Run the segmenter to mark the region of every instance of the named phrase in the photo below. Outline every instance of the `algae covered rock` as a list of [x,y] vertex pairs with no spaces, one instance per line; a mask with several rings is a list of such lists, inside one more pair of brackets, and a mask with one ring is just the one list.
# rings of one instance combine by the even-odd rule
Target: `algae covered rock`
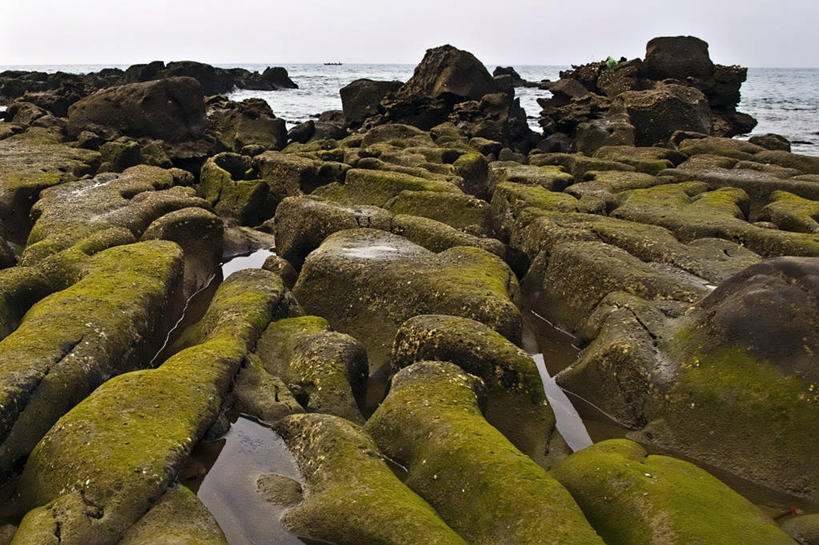
[[367,355],[362,346],[348,335],[331,331],[326,320],[313,316],[305,316],[280,320],[271,324],[260,338],[256,351],[265,370],[272,375],[279,377],[285,382],[297,400],[310,412],[319,412],[336,415],[355,422],[363,421],[355,399],[362,396],[368,373]]
[[502,544],[544,543],[565,544],[603,544],[602,540],[597,536],[568,492],[536,463],[516,449],[503,435],[485,421],[479,406],[479,399],[483,399],[485,389],[481,380],[446,362],[419,362],[399,372],[393,379],[390,394],[369,420],[365,429],[372,435],[382,452],[408,469],[406,484],[431,504],[445,521],[471,543]]
[[28,311],[17,329],[0,342],[0,459],[0,478],[7,476],[28,454],[54,422],[103,382],[112,376],[144,366],[155,352],[175,316],[168,308],[182,277],[182,251],[175,243],[164,241],[153,241],[109,249],[90,258],[83,266],[87,272],[77,283],[40,301]]
[[488,388],[484,412],[488,421],[508,438],[516,447],[542,465],[546,465],[550,452],[550,441],[555,439],[555,418],[546,398],[540,375],[533,360],[524,351],[484,324],[465,318],[441,315],[419,315],[404,322],[396,334],[391,359],[394,373],[419,361],[435,360],[454,363],[468,373],[480,377]]
[[514,274],[498,257],[477,248],[457,247],[435,254],[396,235],[372,229],[357,229],[337,232],[326,239],[322,245],[308,256],[294,290],[295,295],[306,311],[326,318],[335,329],[351,334],[366,346],[371,363],[384,361],[395,331],[407,319],[418,314],[441,313],[473,318],[488,325],[512,341],[519,341],[521,332],[521,317],[515,305],[519,290]]
[[286,442],[297,462],[307,484],[307,495],[303,502],[283,516],[284,525],[302,537],[331,541],[340,545],[357,545],[361,543],[370,543],[382,545],[409,545],[421,542],[444,545],[465,545],[464,541],[440,519],[432,507],[403,484],[389,467],[372,439],[359,427],[341,418],[328,415],[312,414],[291,416],[281,421],[276,428]]
[[235,373],[268,322],[288,314],[289,306],[284,287],[274,274],[259,270],[246,270],[233,274],[221,285],[201,323],[201,343],[177,353],[158,368],[127,373],[108,381],[63,417],[40,442],[27,461],[19,486],[23,504],[31,510],[25,517],[15,538],[21,544],[115,544],[143,515],[171,484],[194,446],[216,419]]
[[157,503],[135,524],[127,532],[119,543],[121,545],[149,545],[159,543],[167,545],[229,545],[218,524],[208,510],[190,490],[180,485],[167,491]]
[[793,541],[754,505],[707,472],[690,463],[666,456],[650,455],[636,443],[626,440],[608,440],[574,453],[551,472],[572,494],[595,529],[608,545],[657,545],[703,543],[717,543],[727,545],[793,545]]

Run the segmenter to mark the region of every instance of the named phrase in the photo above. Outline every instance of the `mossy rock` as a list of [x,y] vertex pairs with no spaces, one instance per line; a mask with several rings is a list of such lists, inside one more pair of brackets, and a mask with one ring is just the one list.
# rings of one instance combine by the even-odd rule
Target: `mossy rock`
[[540,375],[533,360],[521,349],[499,334],[485,325],[470,319],[443,315],[419,315],[404,322],[396,334],[393,346],[391,363],[394,373],[419,361],[434,360],[454,363],[467,372],[481,378],[487,386],[487,397],[485,411],[487,420],[502,433],[519,449],[541,465],[548,465],[551,461],[550,442],[555,439],[555,418],[544,391]]
[[644,262],[669,265],[705,279],[715,284],[760,261],[760,256],[740,245],[727,240],[708,238],[698,239],[686,244],[681,243],[671,232],[660,226],[639,223],[603,216],[588,214],[566,214],[554,213],[541,216],[515,231],[511,243],[525,253],[531,260],[535,260],[541,252],[548,254],[556,244],[573,240],[599,241],[621,248]]
[[182,175],[182,171],[162,169],[144,165],[131,168],[120,174],[102,174],[94,178],[63,184],[43,191],[39,201],[34,205],[32,212],[35,222],[28,238],[28,244],[21,259],[22,264],[35,264],[47,256],[69,247],[97,232],[113,228],[126,228],[139,238],[154,220],[170,212],[190,207],[207,208],[207,203],[196,196],[192,188],[175,185]]
[[288,289],[292,289],[296,282],[298,277],[298,274],[292,264],[283,257],[274,254],[268,257],[263,264],[262,269],[275,273],[280,277]]
[[108,381],[59,420],[33,451],[27,463],[18,487],[24,505],[31,509],[22,522],[15,538],[20,543],[56,544],[115,543],[138,521],[171,484],[194,446],[216,419],[234,376],[246,355],[270,320],[287,315],[289,305],[282,282],[270,272],[258,270],[244,270],[230,276],[220,287],[201,323],[202,342],[174,355],[159,368],[126,373]]
[[156,504],[135,524],[128,530],[119,543],[121,545],[149,545],[160,543],[167,545],[229,545],[218,524],[209,511],[190,490],[180,485],[168,490]]
[[361,345],[349,335],[331,331],[326,320],[315,316],[304,316],[281,320],[270,324],[260,339],[255,352],[265,370],[272,375],[281,378],[295,397],[307,411],[333,414],[355,422],[363,422],[356,400],[363,397],[369,370],[366,353]]
[[397,172],[356,169],[352,169],[347,172],[344,184],[331,184],[314,191],[313,195],[345,204],[370,205],[383,207],[388,201],[405,190],[414,191],[425,191],[446,192],[460,194],[460,189],[454,184],[446,181],[425,179]]
[[366,148],[379,143],[388,143],[397,146],[404,147],[408,147],[412,145],[424,145],[433,146],[434,142],[429,134],[413,126],[393,123],[378,126],[370,130],[366,133],[361,141],[361,147]]
[[114,172],[120,172],[141,162],[141,156],[139,143],[135,140],[126,137],[122,137],[116,140],[104,143],[99,149],[102,159],[101,172],[111,171]]
[[809,514],[794,517],[790,517],[781,522],[781,528],[797,541],[801,545],[815,545],[819,544],[819,514]]
[[574,332],[605,296],[614,291],[622,291],[653,300],[673,300],[692,303],[707,295],[709,291],[704,282],[695,277],[678,274],[656,265],[644,262],[625,251],[605,243],[589,241],[568,241],[554,245],[548,260],[548,266],[542,278],[543,284],[537,287],[543,292],[539,305],[546,313],[547,318]]
[[[253,163],[258,173],[258,177],[266,182],[270,188],[271,197],[278,198],[276,202],[269,202],[268,206],[275,210],[275,206],[285,197],[300,194],[308,194],[323,185],[343,180],[347,167],[338,163],[332,164],[323,163],[319,160],[306,158],[295,154],[269,151],[255,157]],[[333,157],[332,161],[337,161],[339,157]]]
[[429,502],[446,522],[471,543],[506,543],[602,544],[567,491],[532,460],[523,454],[484,419],[479,404],[484,388],[481,380],[446,362],[419,362],[403,370],[393,378],[390,394],[365,425],[384,454],[408,468],[406,484]]
[[784,191],[776,191],[771,194],[771,202],[761,212],[759,219],[763,221],[770,221],[774,223],[781,229],[805,233],[819,233],[819,201],[805,199]]
[[509,161],[494,161],[489,168],[489,192],[490,196],[498,184],[505,182],[542,187],[547,190],[560,192],[573,183],[574,179],[572,175],[566,172],[563,167],[554,165],[542,166],[526,165]]
[[634,166],[637,171],[654,175],[668,168],[672,168],[686,159],[685,155],[679,152],[665,148],[655,147],[609,146],[603,146],[595,151],[594,158],[616,161]]
[[752,157],[758,153],[766,150],[762,147],[748,142],[724,137],[705,137],[707,138],[688,139],[681,142],[678,148],[680,152],[690,156],[705,154],[727,157],[739,160],[756,160]]
[[776,258],[753,266],[724,282],[705,299],[689,311],[687,319],[676,325],[665,348],[670,360],[679,364],[675,379],[662,398],[645,408],[651,424],[640,434],[653,441],[770,487],[814,499],[819,498],[819,477],[814,454],[819,448],[816,435],[805,431],[819,427],[818,371],[815,364],[819,343],[819,317],[816,304],[817,292],[814,280],[819,263],[817,258]]
[[141,240],[171,240],[182,248],[185,260],[185,293],[191,294],[206,285],[210,280],[217,266],[222,261],[224,228],[222,219],[205,209],[196,207],[180,209],[161,216],[147,227],[142,235]]
[[396,235],[372,229],[357,229],[337,232],[326,239],[319,248],[309,255],[293,292],[306,311],[326,318],[334,329],[351,334],[366,346],[370,362],[377,367],[384,363],[395,332],[406,319],[418,314],[441,313],[473,318],[488,325],[514,342],[519,342],[521,333],[521,318],[514,302],[519,298],[519,289],[514,275],[505,263],[496,256],[477,248],[457,247],[435,254]]
[[444,223],[424,217],[400,214],[393,217],[390,231],[403,237],[431,251],[438,253],[459,246],[470,246],[482,249],[503,259],[507,257],[506,247],[497,239],[487,237],[483,238],[464,232]]
[[689,241],[701,238],[722,238],[742,244],[762,256],[771,257],[783,255],[819,256],[819,238],[814,234],[793,233],[761,228],[748,223],[745,218],[750,204],[747,194],[743,190],[727,187],[713,191],[702,192],[704,184],[696,182],[672,184],[631,191],[623,197],[621,206],[613,212],[612,216],[637,222],[659,225],[667,228],[683,241]]
[[176,244],[164,241],[152,241],[109,249],[94,256],[84,263],[87,273],[75,284],[38,302],[28,311],[17,329],[0,342],[0,439],[0,474],[4,477],[14,470],[54,423],[59,418],[109,377],[143,366],[155,352],[175,317],[174,296],[182,277],[182,251]]
[[18,243],[23,243],[30,228],[28,214],[31,207],[41,190],[68,181],[75,180],[85,175],[94,173],[99,165],[102,158],[98,152],[71,147],[60,143],[58,139],[43,130],[31,129],[25,133],[0,140],[0,219],[4,236],[8,239]]
[[572,494],[595,529],[609,545],[657,545],[703,543],[731,545],[793,545],[793,541],[754,505],[707,472],[687,462],[667,456],[649,455],[639,444],[626,440],[608,440],[576,452],[551,472]]
[[363,205],[344,205],[311,197],[289,197],[282,201],[276,212],[273,229],[276,240],[277,253],[294,265],[296,268],[300,268],[308,254],[318,247],[328,236],[337,231],[362,227],[389,230],[392,220],[392,214],[381,208]]
[[278,377],[271,374],[265,370],[264,366],[257,356],[249,355],[243,364],[236,378],[233,391],[236,397],[236,407],[242,414],[246,414],[261,422],[272,425],[290,414],[303,413],[304,409],[290,391],[287,385]]
[[430,218],[477,236],[492,236],[492,222],[490,204],[473,196],[454,192],[404,190],[384,204],[384,208],[396,214],[410,215]]
[[252,169],[250,157],[232,153],[222,153],[208,159],[201,168],[198,194],[208,201],[220,215],[237,220],[242,225],[256,225],[271,215],[268,205],[269,185],[256,178],[256,172]]
[[[477,237],[435,220],[418,216],[396,215],[379,207],[360,205],[344,205],[331,201],[307,196],[287,198],[279,205],[272,227],[276,237],[277,252],[300,268],[308,254],[319,246],[330,234],[342,230],[363,227],[377,229],[396,233],[429,250],[439,252],[455,246],[473,246],[481,248],[503,257],[506,249],[495,239]],[[265,228],[271,228],[267,222]]]
[[486,198],[488,194],[489,165],[485,157],[480,153],[465,153],[459,157],[453,164],[455,171],[463,180],[461,187],[463,191],[471,195],[481,198]]
[[442,545],[466,545],[464,541],[440,519],[433,508],[403,484],[388,466],[373,440],[360,428],[341,418],[329,415],[311,414],[291,416],[280,422],[276,428],[289,447],[306,481],[308,494],[302,503],[286,513],[283,518],[285,526],[302,537],[321,540],[330,540],[339,545],[356,545],[363,543],[382,545],[413,545],[419,542]]
[[662,176],[677,182],[685,182],[693,180],[707,183],[709,188],[713,190],[723,188],[736,188],[745,191],[751,200],[750,212],[755,215],[758,211],[768,203],[771,193],[775,191],[786,191],[808,199],[819,200],[819,188],[815,181],[798,178],[784,178],[762,169],[706,167],[688,167],[685,163],[678,168],[662,171]]
[[805,174],[819,174],[819,159],[813,156],[796,154],[783,151],[765,150],[754,155],[754,161],[777,165],[783,167],[795,169]]
[[563,167],[574,176],[575,180],[583,180],[588,172],[593,171],[606,171],[610,170],[621,171],[636,171],[634,166],[621,162],[591,157],[581,154],[548,153],[546,154],[537,154],[530,156],[529,161],[531,165],[541,166],[552,165]]

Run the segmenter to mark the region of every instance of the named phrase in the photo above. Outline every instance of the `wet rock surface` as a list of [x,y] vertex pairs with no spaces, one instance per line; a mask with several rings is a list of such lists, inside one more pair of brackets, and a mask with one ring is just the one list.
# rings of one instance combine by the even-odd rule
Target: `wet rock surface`
[[590,63],[564,72],[542,104],[543,136],[531,132],[515,97],[516,71],[505,69],[492,76],[475,56],[448,45],[430,50],[407,83],[360,80],[341,90],[344,106],[290,131],[264,101],[209,96],[230,90],[294,88],[284,70],[226,70],[195,62],[155,63],[85,75],[0,73],[0,96],[13,98],[0,126],[0,540],[19,544],[249,543],[263,535],[287,543],[691,543],[814,543],[817,490],[819,310],[819,163],[774,134],[746,141],[729,138],[754,124],[736,109],[745,68],[713,64],[706,43],[690,36],[652,39],[643,59]]

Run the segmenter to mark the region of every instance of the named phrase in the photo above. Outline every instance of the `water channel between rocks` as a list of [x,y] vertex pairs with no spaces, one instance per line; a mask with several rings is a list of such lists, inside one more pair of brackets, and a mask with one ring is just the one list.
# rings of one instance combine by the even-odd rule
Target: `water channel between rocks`
[[[285,530],[281,522],[282,508],[267,502],[257,490],[257,478],[265,474],[278,474],[301,481],[300,473],[283,440],[273,430],[242,416],[238,415],[226,434],[217,441],[200,443],[194,450],[183,483],[194,491],[215,517],[232,545],[310,545],[318,542],[297,537]],[[577,451],[601,440],[625,437],[629,430],[618,424],[591,404],[560,387],[552,377],[575,362],[580,352],[573,336],[557,327],[531,309],[523,308],[524,324],[523,347],[531,355],[541,376],[547,397],[555,413],[557,428],[572,450]],[[814,512],[817,507],[793,497],[774,492],[699,463],[755,503],[779,509],[795,506]],[[188,309],[176,332],[201,318],[221,279],[217,279],[189,302]],[[272,251],[261,249],[247,255],[233,258],[222,265],[222,279],[239,270],[261,267]],[[650,453],[663,454],[659,449],[646,446]]]

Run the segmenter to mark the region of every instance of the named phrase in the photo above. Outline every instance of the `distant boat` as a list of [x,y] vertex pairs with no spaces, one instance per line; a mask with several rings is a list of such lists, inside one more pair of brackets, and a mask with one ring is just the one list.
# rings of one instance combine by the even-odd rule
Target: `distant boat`
[[340,62],[325,62],[324,65],[327,66],[340,66],[343,64]]

